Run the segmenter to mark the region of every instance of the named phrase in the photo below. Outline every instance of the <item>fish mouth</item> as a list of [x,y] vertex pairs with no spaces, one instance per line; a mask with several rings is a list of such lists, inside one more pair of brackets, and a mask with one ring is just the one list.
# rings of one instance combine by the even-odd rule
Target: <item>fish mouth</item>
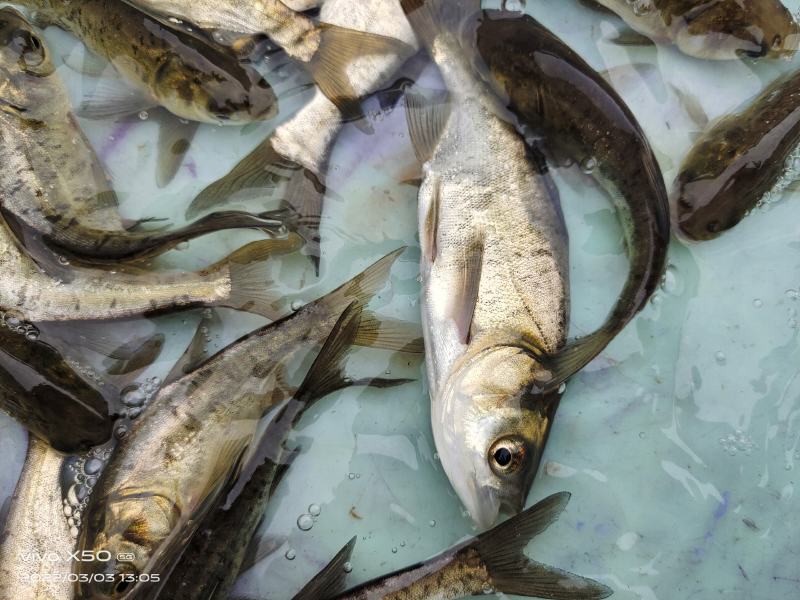
[[27,108],[17,105],[5,99],[0,98],[0,108],[5,107],[10,109],[14,112],[21,114],[27,113]]

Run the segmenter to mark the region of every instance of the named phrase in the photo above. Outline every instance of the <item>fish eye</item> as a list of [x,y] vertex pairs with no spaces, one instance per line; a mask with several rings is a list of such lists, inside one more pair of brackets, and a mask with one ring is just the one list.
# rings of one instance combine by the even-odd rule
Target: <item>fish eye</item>
[[772,41],[772,48],[776,50],[780,48],[782,44],[783,40],[781,34],[776,34]]
[[721,229],[721,223],[717,220],[713,220],[709,222],[708,222],[706,226],[706,229],[711,233],[718,233]]
[[512,474],[518,471],[522,465],[526,454],[525,445],[519,440],[512,437],[505,437],[498,440],[493,444],[489,451],[489,459],[490,465],[495,473],[499,475],[505,475]]
[[131,582],[127,580],[120,580],[116,585],[113,592],[117,595],[121,595],[125,593],[129,590],[131,586]]

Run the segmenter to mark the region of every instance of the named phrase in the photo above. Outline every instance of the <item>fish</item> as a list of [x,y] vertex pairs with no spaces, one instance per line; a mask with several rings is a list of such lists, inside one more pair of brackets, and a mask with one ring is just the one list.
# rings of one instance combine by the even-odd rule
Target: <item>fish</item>
[[38,338],[39,332],[5,314],[0,322],[0,409],[9,414],[35,436],[45,441],[54,449],[61,452],[80,452],[105,442],[111,437],[113,420],[105,392],[77,372],[64,355],[51,345]]
[[[316,90],[310,101],[292,117],[261,142],[228,173],[210,184],[195,197],[186,211],[186,217],[192,219],[226,202],[242,199],[267,199],[276,193],[276,188],[286,183],[285,202],[298,216],[298,231],[307,242],[307,252],[318,261],[321,241],[319,231],[324,199],[326,194],[325,177],[336,140],[347,120],[346,114],[320,90]],[[326,0],[321,9],[321,20],[343,28],[361,30],[383,36],[393,36],[402,42],[395,52],[353,58],[348,69],[349,82],[358,96],[366,96],[389,84],[393,75],[420,49],[417,40],[395,0]]]
[[733,60],[745,57],[758,58],[790,58],[797,50],[800,39],[800,29],[795,18],[780,0],[752,0],[745,2],[737,0],[608,0],[581,0],[585,4],[595,3],[617,14],[632,28],[658,44],[673,44],[683,53],[697,58],[711,60]]
[[[343,286],[298,311],[240,339],[187,374],[162,388],[127,433],[97,484],[88,507],[79,549],[128,556],[132,559],[82,562],[78,571],[93,581],[79,584],[77,598],[152,598],[161,583],[141,577],[167,574],[205,516],[223,497],[226,490],[235,490],[251,473],[248,452],[258,461],[258,444],[253,444],[259,420],[272,409],[275,420],[303,407],[301,402],[287,404],[276,397],[276,384],[284,361],[306,358],[335,331],[351,332],[356,344],[360,324],[374,319],[363,313],[363,305],[384,286],[390,269],[404,248],[400,248],[377,262]],[[324,391],[344,385],[338,370],[325,361],[325,377],[313,380],[314,391],[310,397],[322,397]],[[296,396],[306,397],[301,389]]]
[[21,600],[73,600],[72,585],[68,578],[72,572],[73,562],[71,557],[76,541],[71,534],[62,502],[61,483],[62,472],[66,458],[43,441],[31,436],[22,473],[14,494],[9,515],[0,535],[0,597]]
[[476,31],[477,47],[488,80],[527,133],[541,139],[540,145],[551,160],[570,160],[594,177],[612,200],[620,213],[630,265],[627,280],[610,314],[598,330],[570,343],[554,356],[545,357],[550,380],[539,385],[544,389],[555,389],[599,354],[647,303],[660,284],[666,265],[671,232],[669,198],[659,164],[645,134],[627,105],[604,78],[561,40],[530,16],[498,11],[484,11]]
[[83,108],[83,115],[97,118],[133,114],[155,106],[164,107],[177,117],[196,122],[227,125],[237,125],[273,118],[278,110],[276,94],[265,78],[251,66],[241,64],[234,56],[196,38],[165,26],[125,3],[113,0],[22,0],[19,4],[34,11],[38,24],[59,26],[77,37],[97,56],[109,61],[128,86],[105,84],[95,90],[94,98],[88,98]]
[[259,45],[259,39],[266,36],[285,51],[289,58],[306,69],[324,95],[338,105],[347,120],[357,120],[363,117],[357,91],[350,81],[350,65],[356,58],[367,55],[396,54],[401,43],[396,38],[347,28],[324,22],[318,22],[278,0],[264,0],[257,2],[242,0],[227,0],[220,2],[201,0],[186,2],[179,0],[124,0],[129,4],[159,20],[167,26],[189,32],[196,37],[202,31],[211,42],[229,47],[240,57],[249,57]]
[[231,211],[209,215],[196,222],[176,230],[137,231],[128,226],[118,211],[118,198],[109,183],[110,179],[72,113],[66,89],[53,67],[50,50],[40,32],[15,9],[0,9],[0,150],[7,166],[0,176],[1,208],[7,219],[14,219],[41,237],[47,244],[75,257],[94,262],[142,259],[170,250],[183,241],[226,228],[257,228],[276,235],[285,229],[283,222],[276,213],[256,215]]
[[0,218],[0,309],[5,317],[23,325],[41,328],[43,324],[66,321],[105,321],[207,306],[223,306],[275,318],[283,315],[280,298],[274,297],[269,285],[269,257],[296,251],[302,246],[302,240],[295,233],[282,238],[252,242],[217,263],[197,272],[165,273],[110,271],[70,264],[62,265],[57,273],[46,272],[24,249],[12,230]]
[[356,538],[352,539],[337,555],[326,568],[296,595],[293,600],[451,600],[470,596],[495,593],[564,600],[597,600],[611,596],[614,590],[598,582],[530,559],[523,553],[530,541],[554,522],[564,509],[570,497],[568,492],[560,492],[547,497],[528,509],[486,532],[460,543],[436,556],[421,563],[364,583],[342,593],[337,593],[343,586],[346,572],[343,566],[349,560]]
[[712,239],[735,226],[770,194],[777,195],[786,189],[793,178],[788,173],[797,171],[793,159],[800,144],[800,76],[795,72],[778,78],[762,92],[734,112],[715,121],[701,134],[684,159],[675,181],[677,225],[681,233],[692,240],[703,241]]
[[[284,449],[290,433],[305,411],[324,395],[352,385],[366,385],[383,388],[401,385],[410,381],[406,379],[387,379],[379,378],[350,381],[335,371],[342,369],[348,351],[355,342],[360,326],[360,316],[348,306],[298,388],[288,386],[285,366],[280,367],[273,392],[273,403],[285,406],[269,421],[260,437],[262,441],[257,451],[252,470],[240,476],[241,485],[232,489],[223,505],[207,517],[199,532],[194,536],[161,592],[161,596],[175,600],[227,600],[239,573],[258,560],[259,548],[253,545],[255,532],[261,522],[267,503],[299,451]],[[325,379],[334,383],[319,386]]]
[[539,354],[555,355],[565,344],[569,314],[569,269],[568,236],[557,192],[540,155],[515,130],[512,119],[491,86],[484,82],[473,66],[474,57],[464,51],[456,33],[480,12],[479,2],[444,2],[440,0],[401,0],[410,24],[427,46],[448,90],[428,94],[406,91],[408,131],[424,173],[419,193],[419,217],[422,285],[421,306],[434,438],[444,471],[475,524],[486,529],[498,519],[501,509],[516,514],[522,509],[540,461],[561,392],[537,393],[536,381],[543,369]]

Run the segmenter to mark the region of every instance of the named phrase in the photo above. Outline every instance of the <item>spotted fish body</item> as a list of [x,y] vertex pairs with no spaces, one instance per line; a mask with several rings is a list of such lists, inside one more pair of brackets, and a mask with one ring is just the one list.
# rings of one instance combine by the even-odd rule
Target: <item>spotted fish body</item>
[[800,146],[800,74],[794,73],[780,78],[736,113],[724,117],[711,125],[696,142],[685,158],[675,182],[677,201],[677,222],[682,233],[695,241],[712,239],[736,225],[770,193],[782,193],[780,181],[787,170],[796,170],[795,165],[788,164]]
[[355,538],[332,560],[326,568],[295,596],[293,600],[318,600],[325,598],[340,600],[449,600],[483,594],[512,594],[522,596],[563,600],[597,600],[611,596],[612,590],[597,582],[529,559],[523,552],[534,538],[556,520],[570,498],[568,493],[562,492],[548,497],[490,530],[463,542],[423,562],[361,584],[343,593],[335,594],[344,587],[342,563],[348,559],[355,543]]
[[796,52],[800,38],[800,30],[793,16],[780,0],[596,0],[597,3],[615,12],[635,30],[658,43],[675,44],[683,53],[703,59],[731,60],[743,57],[766,57],[770,58],[789,57]]
[[[80,38],[92,52],[110,61],[121,76],[129,82],[142,98],[142,102],[165,107],[176,116],[189,120],[218,124],[238,124],[270,118],[278,112],[276,96],[264,78],[253,68],[239,63],[234,57],[194,38],[172,30],[122,2],[111,0],[23,0],[21,4],[35,11],[39,21],[64,28]],[[127,99],[121,98],[118,103],[123,105]]]
[[135,560],[106,563],[82,563],[83,572],[113,576],[109,583],[83,585],[78,598],[152,598],[153,585],[124,586],[123,575],[168,573],[205,515],[215,505],[221,493],[234,476],[236,467],[255,434],[258,423],[266,411],[287,398],[279,379],[286,363],[303,359],[325,341],[346,308],[354,302],[364,303],[384,284],[398,251],[382,259],[346,285],[286,318],[247,335],[188,374],[163,388],[124,438],[94,492],[80,544],[81,549],[133,554]]
[[23,471],[12,501],[12,505],[5,524],[0,523],[2,530],[0,537],[0,597],[18,600],[73,600],[72,584],[67,579],[71,573],[73,564],[69,556],[74,550],[76,541],[70,532],[62,501],[61,476],[65,460],[64,456],[53,450],[44,442],[31,437]]
[[[408,0],[402,3],[413,27],[425,41],[447,87],[449,100],[411,100],[408,107],[411,136],[425,169],[419,196],[423,321],[434,436],[444,470],[475,522],[484,528],[497,521],[501,508],[517,513],[523,508],[553,416],[555,398],[533,399],[534,376],[541,367],[531,348],[554,355],[565,342],[569,307],[568,238],[557,194],[540,160],[515,129],[493,90],[479,78],[461,44],[462,26],[479,11],[479,3]],[[501,466],[493,461],[496,453],[511,457]],[[428,130],[431,123],[441,123],[440,133]]]

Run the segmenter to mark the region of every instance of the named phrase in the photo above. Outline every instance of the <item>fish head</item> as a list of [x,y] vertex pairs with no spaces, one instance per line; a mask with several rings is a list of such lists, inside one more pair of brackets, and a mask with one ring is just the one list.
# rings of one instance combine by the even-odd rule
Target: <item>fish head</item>
[[766,57],[770,58],[791,57],[797,49],[800,38],[800,28],[791,13],[780,0],[756,0],[745,2],[738,0],[717,0],[713,2],[696,3],[682,17],[683,27],[679,29],[675,42],[683,52],[699,58],[728,60],[742,57],[759,58]]
[[90,583],[81,583],[79,597],[100,600],[127,598],[136,590],[140,575],[157,572],[154,565],[164,553],[164,549],[179,525],[180,512],[175,503],[164,495],[139,490],[127,489],[102,502],[97,502],[89,513],[79,545],[81,551],[89,551],[90,560],[78,563],[80,574],[89,575]]
[[482,528],[490,527],[498,518],[501,511],[516,515],[523,509],[540,461],[557,403],[559,393],[544,396],[535,392],[534,375],[540,368],[536,360],[521,347],[497,346],[477,353],[459,364],[446,383],[436,416],[436,443],[442,465],[459,497],[476,524]]
[[748,141],[748,132],[731,118],[722,121],[703,138],[697,142],[686,157],[675,182],[676,196],[677,223],[683,234],[694,240],[703,241],[715,238],[738,223],[754,206],[753,198],[759,199],[770,186],[767,181],[770,169],[764,169],[760,167],[766,157],[760,156],[758,140]]
[[211,63],[199,65],[195,68],[187,68],[187,62],[177,55],[170,55],[159,68],[156,75],[155,88],[163,104],[179,116],[190,120],[222,125],[240,125],[274,117],[278,110],[278,98],[266,79],[249,66],[236,64],[229,71]]
[[18,11],[9,7],[5,7],[0,10],[0,109],[12,110],[19,113],[30,113],[51,105],[53,94],[54,78],[50,77],[55,71],[48,47],[39,30],[33,25]]

